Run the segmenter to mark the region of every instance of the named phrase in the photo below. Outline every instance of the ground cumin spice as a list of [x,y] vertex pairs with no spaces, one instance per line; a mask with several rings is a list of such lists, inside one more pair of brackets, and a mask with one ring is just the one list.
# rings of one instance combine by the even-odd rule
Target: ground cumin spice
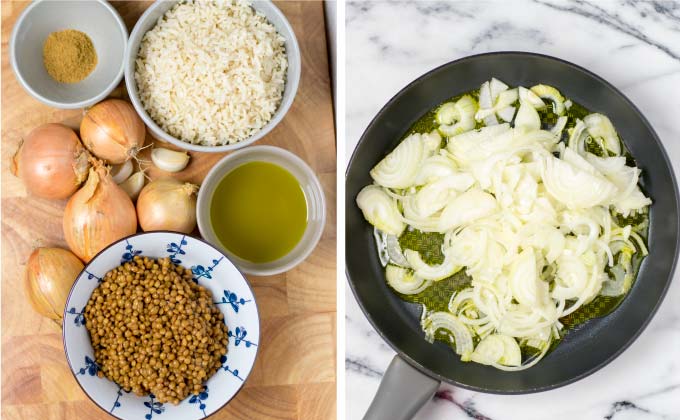
[[55,80],[62,83],[77,83],[84,79],[93,71],[97,64],[97,56],[92,42],[86,34],[80,31],[70,29],[50,33],[43,46],[43,56],[45,68],[50,76]]

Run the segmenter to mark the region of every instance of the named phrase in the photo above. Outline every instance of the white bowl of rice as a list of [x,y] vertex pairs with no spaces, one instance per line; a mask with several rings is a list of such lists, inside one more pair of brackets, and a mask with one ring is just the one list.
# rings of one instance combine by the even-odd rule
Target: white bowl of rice
[[270,1],[222,0],[190,1],[157,1],[147,9],[137,22],[130,36],[126,52],[125,75],[127,89],[134,107],[156,138],[190,150],[205,152],[223,152],[241,148],[251,144],[263,137],[281,121],[293,102],[299,83],[301,68],[299,46],[291,26],[281,11]]

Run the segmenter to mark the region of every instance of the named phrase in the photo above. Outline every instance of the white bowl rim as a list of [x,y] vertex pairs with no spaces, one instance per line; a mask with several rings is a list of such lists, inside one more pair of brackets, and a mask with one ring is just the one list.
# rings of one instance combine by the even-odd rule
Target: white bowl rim
[[[67,318],[68,304],[70,300],[78,279],[82,276],[93,261],[106,251],[116,245],[132,238],[158,233],[171,234],[189,237],[205,244],[213,249],[231,263],[241,276],[252,296],[259,329],[259,336],[261,339],[261,318],[256,296],[250,282],[238,265],[234,264],[228,256],[218,248],[202,238],[198,238],[190,234],[186,234],[181,232],[166,230],[155,230],[157,231],[140,232],[124,237],[108,245],[100,251],[86,263],[78,275],[68,294],[62,315],[62,344],[64,349],[64,353],[69,369],[75,381],[86,396],[92,402],[99,408],[111,416],[121,420],[127,420],[112,413],[100,404],[94,399],[80,382],[76,376],[75,370],[71,364],[67,348],[65,323]],[[255,347],[255,355],[249,372],[243,379],[236,392],[223,404],[205,417],[203,419],[210,417],[224,408],[240,393],[251,374],[256,364],[259,353],[260,345]]]
[[[322,210],[321,227],[310,240],[309,244],[299,256],[290,262],[277,268],[268,269],[250,269],[236,265],[242,271],[249,274],[260,276],[267,276],[279,274],[287,272],[307,259],[316,248],[323,234],[325,228],[327,212],[325,194],[322,186],[316,174],[304,160],[295,154],[285,149],[276,146],[266,145],[257,145],[231,153],[215,163],[204,179],[202,185],[216,177],[219,169],[228,162],[235,159],[244,154],[251,154],[261,152],[271,152],[282,155],[304,171],[311,175],[310,178],[314,187],[320,194]],[[202,237],[205,237],[205,232],[209,227],[209,222],[204,220],[201,216],[203,207],[208,205],[208,196],[205,188],[200,188],[197,200],[197,224]],[[229,250],[225,249],[219,251],[226,255],[232,256]],[[214,245],[219,248],[222,245]]]
[[[171,143],[183,149],[200,152],[217,153],[231,151],[243,148],[256,142],[273,130],[283,119],[290,109],[297,93],[301,76],[302,60],[296,35],[289,21],[280,9],[270,0],[261,0],[269,4],[274,12],[280,17],[284,27],[291,34],[290,41],[293,46],[292,51],[286,51],[288,58],[292,54],[297,57],[299,62],[298,71],[292,74],[293,78],[287,77],[286,85],[290,83],[291,94],[287,97],[283,96],[275,114],[265,126],[247,139],[232,144],[209,146],[186,142],[171,135],[164,131],[149,115],[141,102],[134,79],[133,71],[135,60],[130,57],[130,50],[132,41],[141,30],[139,25],[153,10],[161,5],[164,1],[157,1],[147,8],[137,21],[128,40],[125,53],[124,66],[125,82],[129,98],[137,112],[154,135],[159,137],[163,141]],[[269,124],[276,119],[275,124]]]
[[[77,102],[63,102],[55,101],[41,95],[37,92],[28,84],[19,71],[15,52],[16,37],[19,29],[32,9],[41,3],[51,1],[49,0],[35,0],[25,8],[19,16],[14,25],[11,35],[9,45],[9,54],[11,66],[14,74],[23,88],[34,98],[52,107],[60,109],[74,109],[83,108],[98,103],[107,97],[118,85],[123,77],[125,68],[125,59],[121,60],[121,65],[115,77],[109,85],[103,90],[92,98]],[[111,14],[122,31],[125,40],[126,48],[129,40],[127,28],[121,16],[109,2],[105,0],[94,0],[106,8]]]

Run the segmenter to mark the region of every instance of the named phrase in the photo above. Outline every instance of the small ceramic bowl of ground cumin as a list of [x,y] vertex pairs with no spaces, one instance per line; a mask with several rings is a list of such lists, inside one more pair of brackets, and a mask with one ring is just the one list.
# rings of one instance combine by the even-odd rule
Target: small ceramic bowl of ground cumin
[[37,100],[55,108],[72,109],[90,106],[104,99],[120,82],[124,73],[124,58],[128,35],[127,28],[117,11],[106,0],[94,0],[85,2],[38,0],[26,6],[13,28],[9,45],[10,62],[15,76],[24,89]]
[[253,293],[247,280],[225,255],[206,242],[181,233],[157,231],[133,235],[109,246],[92,259],[76,279],[66,303],[62,325],[64,347],[68,364],[77,382],[91,400],[102,409],[119,419],[149,419],[158,417],[168,420],[196,420],[211,415],[229,402],[241,388],[253,368],[260,343],[260,327],[258,310]]

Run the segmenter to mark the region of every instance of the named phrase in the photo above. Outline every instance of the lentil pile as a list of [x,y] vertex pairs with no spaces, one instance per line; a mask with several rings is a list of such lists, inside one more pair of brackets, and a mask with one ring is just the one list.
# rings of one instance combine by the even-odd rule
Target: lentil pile
[[191,270],[172,264],[168,258],[156,260],[136,255],[133,260],[109,271],[94,291],[85,309],[86,326],[90,334],[96,361],[100,368],[98,375],[107,377],[129,391],[139,395],[154,394],[159,402],[178,403],[190,394],[197,394],[203,390],[203,383],[221,367],[220,358],[227,352],[228,332],[223,315],[213,303],[211,292],[192,281]]

